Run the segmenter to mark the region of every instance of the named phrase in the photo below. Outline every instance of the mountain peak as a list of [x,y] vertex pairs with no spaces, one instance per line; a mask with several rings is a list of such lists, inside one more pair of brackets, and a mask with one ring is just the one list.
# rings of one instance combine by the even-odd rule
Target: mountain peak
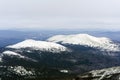
[[119,51],[118,45],[113,43],[112,40],[108,39],[110,38],[102,37],[96,37],[86,34],[75,34],[73,35],[57,35],[52,37],[47,40],[47,41],[60,43],[63,44],[68,44],[77,45],[81,45],[85,46],[98,48],[103,50],[112,51]]
[[24,48],[31,48],[37,50],[46,51],[53,52],[57,52],[66,51],[67,49],[67,48],[59,44],[51,42],[41,41],[30,39],[26,39],[28,40],[25,40],[16,44],[8,46],[6,47],[9,48],[19,49]]

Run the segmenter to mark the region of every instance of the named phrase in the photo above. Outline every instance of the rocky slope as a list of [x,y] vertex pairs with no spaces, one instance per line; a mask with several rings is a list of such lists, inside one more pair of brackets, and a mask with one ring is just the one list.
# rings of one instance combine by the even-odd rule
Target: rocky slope
[[78,75],[75,80],[120,80],[120,67],[111,67],[113,68],[109,68],[98,70],[94,70],[89,72],[82,75]]

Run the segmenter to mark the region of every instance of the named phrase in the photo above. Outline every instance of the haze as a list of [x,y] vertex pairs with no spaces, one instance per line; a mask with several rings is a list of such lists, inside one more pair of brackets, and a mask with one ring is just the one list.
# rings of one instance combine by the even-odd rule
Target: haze
[[87,29],[99,29],[116,30],[120,30],[120,0],[0,0],[0,29]]

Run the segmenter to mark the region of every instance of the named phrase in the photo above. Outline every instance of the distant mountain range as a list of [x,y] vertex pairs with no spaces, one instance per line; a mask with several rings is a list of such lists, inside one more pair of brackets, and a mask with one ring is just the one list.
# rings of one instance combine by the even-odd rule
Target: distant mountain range
[[30,39],[41,40],[45,40],[50,37],[56,35],[65,34],[69,35],[67,34],[77,34],[81,33],[82,34],[84,33],[92,35],[98,37],[107,37],[115,41],[120,41],[120,35],[119,37],[120,31],[115,32],[109,31],[89,31],[75,30],[46,30],[32,31],[21,31],[17,30],[19,31],[11,30],[0,30],[0,47],[4,47],[8,45],[17,43],[26,39]]

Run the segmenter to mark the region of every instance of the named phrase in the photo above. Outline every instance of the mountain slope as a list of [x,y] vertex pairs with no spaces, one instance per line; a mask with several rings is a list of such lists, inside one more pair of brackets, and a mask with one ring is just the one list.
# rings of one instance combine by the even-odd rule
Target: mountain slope
[[17,53],[10,51],[4,51],[2,55],[15,56],[17,56],[21,58],[23,58],[25,57]]
[[110,67],[112,68],[107,68],[99,70],[93,70],[87,73],[81,75],[77,75],[79,76],[75,79],[78,80],[119,80],[120,76],[120,67]]
[[[0,51],[1,53],[0,60],[1,58],[2,62],[0,62],[1,67],[0,68],[2,71],[0,71],[2,73],[4,72],[4,69],[7,69],[6,74],[1,74],[3,76],[10,75],[10,76],[15,75],[19,76],[20,77],[22,75],[16,73],[16,68],[17,66],[17,71],[22,69],[23,72],[29,71],[33,73],[33,74],[26,74],[22,77],[26,78],[26,76],[30,78],[32,78],[28,75],[32,75],[35,79],[36,80],[43,80],[46,78],[48,78],[48,79],[45,80],[57,80],[55,79],[49,79],[49,78],[58,76],[61,77],[61,73],[63,76],[65,75],[81,73],[87,72],[91,70],[103,68],[107,67],[120,66],[120,61],[119,56],[114,56],[104,55],[102,54],[107,54],[111,53],[114,55],[118,53],[120,53],[115,51],[119,51],[119,46],[109,39],[107,38],[99,38],[95,37],[85,34],[80,34],[76,35],[64,35],[58,36],[56,39],[56,36],[48,39],[48,41],[42,41],[32,40],[30,39],[5,47]],[[9,68],[12,66],[12,70],[11,72],[11,67],[9,71]],[[67,71],[67,73],[64,73],[64,71]],[[60,54],[55,54],[55,53],[59,53]],[[17,77],[12,76],[15,78]],[[43,79],[41,78],[42,76],[43,78]],[[108,51],[103,51],[106,50]],[[111,52],[114,51],[116,52]],[[102,52],[101,50],[102,48]],[[15,68],[15,72],[14,70]]]
[[57,35],[52,37],[48,39],[47,40],[47,41],[52,42],[54,42],[64,44],[80,45],[91,47],[94,47],[102,50],[111,51],[119,51],[120,49],[117,47],[120,47],[111,40],[107,38],[103,37],[96,37],[86,34],[76,34],[74,35]]

